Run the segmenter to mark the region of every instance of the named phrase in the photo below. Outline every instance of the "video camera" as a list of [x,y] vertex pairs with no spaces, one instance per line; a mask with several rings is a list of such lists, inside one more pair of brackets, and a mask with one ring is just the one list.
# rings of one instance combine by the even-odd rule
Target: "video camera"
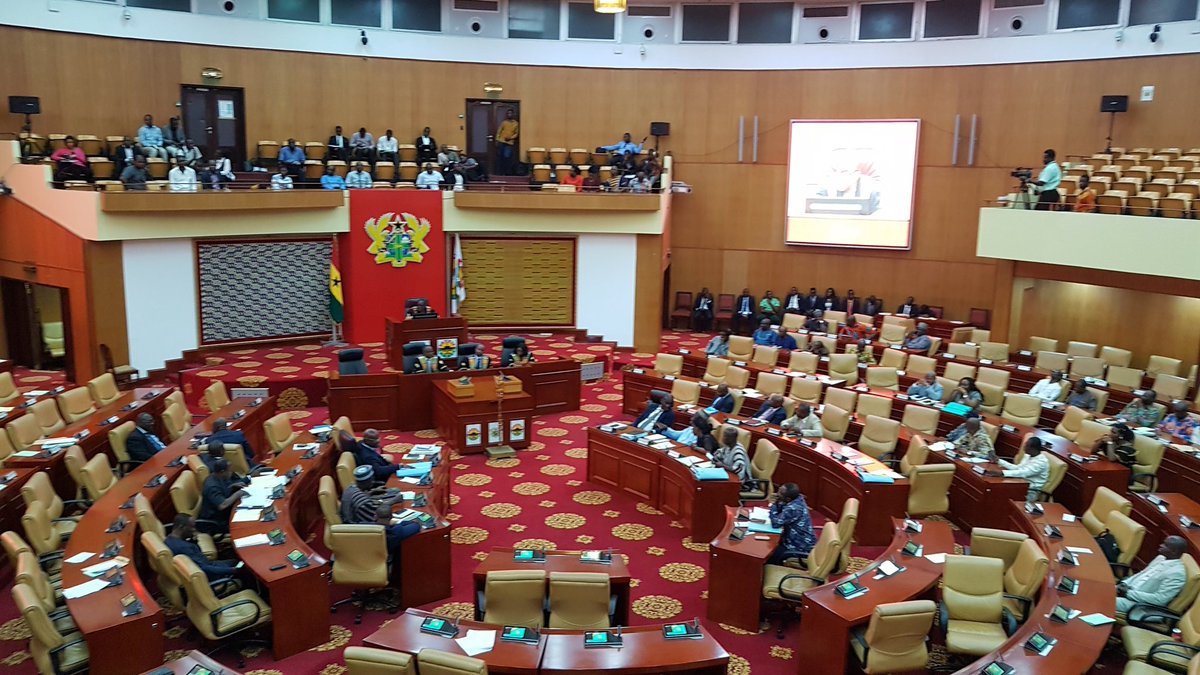
[[1026,167],[1016,167],[1010,174],[1011,177],[1016,178],[1024,182],[1029,180],[1033,177],[1033,172],[1032,168]]

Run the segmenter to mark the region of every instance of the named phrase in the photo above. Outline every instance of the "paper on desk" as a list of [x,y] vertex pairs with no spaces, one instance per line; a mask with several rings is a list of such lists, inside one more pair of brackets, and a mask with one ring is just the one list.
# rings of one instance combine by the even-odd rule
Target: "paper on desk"
[[988,460],[984,458],[972,457],[964,456],[960,456],[960,459],[965,462],[971,464],[986,464]]
[[98,577],[102,575],[112,568],[124,567],[128,564],[129,560],[121,555],[113,559],[104,561],[85,568],[81,570],[84,575],[90,577]]
[[760,521],[764,522],[769,520],[769,509],[755,506],[750,509],[749,519],[755,521]]
[[466,636],[454,640],[468,657],[472,657],[492,650],[495,642],[496,630],[468,630]]
[[1090,549],[1085,547],[1081,547],[1067,546],[1066,550],[1076,554],[1090,554],[1094,552]]
[[48,390],[31,390],[23,393],[22,395],[25,397],[35,397],[44,396],[50,393]]
[[67,599],[74,599],[86,596],[108,587],[108,582],[100,579],[94,579],[70,588],[63,589],[63,596]]
[[1062,514],[1062,521],[1069,523],[1077,521],[1077,517],[1071,514]]
[[409,476],[411,477],[402,477],[398,480],[403,483],[416,485],[420,483],[420,478]]
[[19,451],[12,454],[12,457],[23,458],[36,457],[41,453],[38,451],[25,450],[23,451]]
[[951,449],[954,447],[953,443],[946,441],[940,441],[929,445],[929,449],[936,451],[943,451]]
[[73,556],[64,560],[63,563],[78,564],[82,563],[95,556],[95,553],[89,552],[81,552]]
[[234,512],[231,522],[237,523],[240,522],[250,522],[259,520],[261,516],[261,509],[237,509]]
[[1115,619],[1109,617],[1100,612],[1079,617],[1080,620],[1092,626],[1098,626],[1110,624],[1115,622]]
[[931,553],[923,556],[930,561],[936,564],[944,564],[946,556],[946,553]]
[[43,447],[48,446],[67,445],[71,445],[75,443],[76,439],[69,437],[52,437],[50,438],[44,438],[34,441],[33,445]]
[[418,454],[435,454],[439,452],[441,446],[434,444],[417,444],[411,448],[410,452]]
[[235,548],[242,548],[259,545],[264,545],[269,543],[269,537],[264,533],[260,533],[236,539],[233,541]]

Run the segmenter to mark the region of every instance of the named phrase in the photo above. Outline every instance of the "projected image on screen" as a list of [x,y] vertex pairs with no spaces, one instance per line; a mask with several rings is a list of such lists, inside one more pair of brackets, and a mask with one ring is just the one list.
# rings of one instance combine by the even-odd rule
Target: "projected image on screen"
[[794,119],[791,123],[788,172],[786,243],[804,245],[908,249],[911,245],[911,230],[919,120],[808,121]]

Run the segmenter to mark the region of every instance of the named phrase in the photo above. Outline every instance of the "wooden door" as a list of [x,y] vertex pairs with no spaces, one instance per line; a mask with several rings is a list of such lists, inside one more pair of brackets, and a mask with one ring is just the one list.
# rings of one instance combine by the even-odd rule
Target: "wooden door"
[[232,162],[235,170],[243,168],[246,152],[243,89],[236,88],[183,85],[182,90],[183,126],[188,135],[201,150],[205,160],[214,159],[219,151],[225,151]]
[[19,280],[5,278],[0,280],[0,301],[4,305],[5,331],[8,348],[8,357],[17,364],[35,369],[42,369],[43,354],[41,333],[36,314],[36,303],[33,296],[33,285]]
[[[466,99],[466,146],[463,151],[469,156],[477,160],[490,176],[497,173],[496,159],[495,134],[500,124],[506,117],[508,111],[513,109],[515,118],[520,121],[519,101],[511,100],[481,99]],[[514,145],[513,165],[520,162],[521,137],[519,135]]]

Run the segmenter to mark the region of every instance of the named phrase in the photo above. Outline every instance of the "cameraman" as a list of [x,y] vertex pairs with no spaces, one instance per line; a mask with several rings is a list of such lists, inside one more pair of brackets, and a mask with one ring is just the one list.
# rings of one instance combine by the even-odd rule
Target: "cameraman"
[[1031,181],[1039,195],[1036,210],[1055,210],[1051,205],[1059,203],[1061,199],[1058,189],[1062,175],[1060,167],[1056,162],[1056,153],[1054,149],[1045,149],[1043,156],[1044,166],[1036,181]]

